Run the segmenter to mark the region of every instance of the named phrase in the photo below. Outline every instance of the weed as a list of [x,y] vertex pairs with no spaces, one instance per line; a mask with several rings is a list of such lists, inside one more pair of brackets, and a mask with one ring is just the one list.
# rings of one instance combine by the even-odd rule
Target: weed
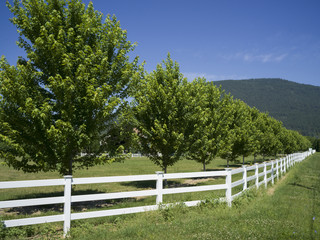
[[256,197],[264,191],[262,190],[257,190],[256,188],[252,188],[245,191],[239,196],[235,198],[232,202],[232,206],[235,207],[240,207],[247,204],[251,203]]

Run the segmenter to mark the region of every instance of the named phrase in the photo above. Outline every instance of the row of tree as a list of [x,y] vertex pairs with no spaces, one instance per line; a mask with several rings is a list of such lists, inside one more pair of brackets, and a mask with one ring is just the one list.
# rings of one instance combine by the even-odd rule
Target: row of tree
[[[281,123],[256,110],[250,108],[242,102],[222,93],[220,89],[200,78],[190,83],[180,73],[178,64],[173,62],[170,57],[149,74],[145,73],[137,58],[130,61],[128,54],[134,50],[135,44],[128,41],[126,31],[122,30],[116,18],[108,16],[104,19],[102,13],[94,10],[92,2],[87,6],[80,0],[13,0],[12,5],[7,1],[7,6],[14,16],[11,21],[17,28],[20,35],[18,45],[26,51],[26,58],[20,57],[15,65],[10,65],[3,56],[0,61],[0,157],[10,166],[26,172],[49,171],[58,171],[62,174],[72,174],[75,168],[86,168],[96,165],[123,159],[123,152],[134,145],[165,170],[184,156],[206,164],[219,155],[229,160],[233,160],[240,156],[246,157],[250,154],[266,154],[288,153],[308,148],[308,142],[298,133],[284,129]],[[130,104],[126,101],[130,96],[133,100]]]
[[187,81],[180,72],[178,63],[174,62],[168,54],[167,60],[157,66],[156,70],[142,77],[139,82],[135,85],[136,89],[134,92],[131,111],[133,122],[141,152],[162,168],[166,173],[167,167],[177,162],[182,156],[203,164],[203,168],[215,158],[219,156],[227,160],[227,165],[241,156],[243,159],[250,155],[262,155],[275,156],[280,153],[287,154],[310,148],[310,141],[295,131],[289,130],[283,127],[282,123],[264,113],[259,112],[256,108],[251,108],[241,100],[234,100],[231,96],[227,95],[212,83],[207,81],[203,78],[197,78],[191,82]]

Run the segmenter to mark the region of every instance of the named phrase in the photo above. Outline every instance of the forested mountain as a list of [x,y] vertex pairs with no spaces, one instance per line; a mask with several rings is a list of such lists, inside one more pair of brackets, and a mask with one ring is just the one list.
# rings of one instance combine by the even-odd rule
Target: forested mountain
[[223,88],[227,93],[231,93],[235,98],[240,99],[247,103],[249,106],[254,107],[263,112],[268,112],[269,115],[283,122],[286,128],[299,131],[301,134],[309,136],[320,136],[320,87],[316,86],[301,84],[281,79],[249,79],[247,80],[231,80],[215,81],[214,84]]

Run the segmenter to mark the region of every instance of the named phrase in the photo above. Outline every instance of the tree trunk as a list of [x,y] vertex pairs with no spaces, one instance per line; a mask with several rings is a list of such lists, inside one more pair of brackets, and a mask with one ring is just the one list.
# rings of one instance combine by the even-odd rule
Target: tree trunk
[[244,160],[245,158],[243,154],[243,156],[243,166],[244,164]]
[[256,163],[256,154],[254,154],[254,163]]
[[229,168],[229,159],[227,159],[227,168]]
[[[168,183],[167,179],[164,179],[164,188],[167,187]],[[165,175],[167,172],[167,166],[164,166],[163,170]]]
[[68,175],[72,175],[73,171],[72,170],[73,161],[72,157],[69,161],[69,164]]
[[203,165],[203,171],[206,171],[206,164],[204,160]]

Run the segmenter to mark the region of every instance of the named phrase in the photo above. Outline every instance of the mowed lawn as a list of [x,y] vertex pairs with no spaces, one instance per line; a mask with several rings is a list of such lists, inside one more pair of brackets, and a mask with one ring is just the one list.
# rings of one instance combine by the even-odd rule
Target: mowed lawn
[[232,208],[225,207],[225,204],[218,204],[210,201],[202,206],[191,208],[187,208],[180,205],[176,207],[154,212],[144,213],[127,216],[123,218],[116,218],[111,221],[99,224],[87,221],[79,222],[75,224],[71,235],[73,239],[320,239],[320,154],[316,153],[303,162],[296,165],[279,181],[272,187],[270,186],[267,190],[251,191],[233,203]]
[[[118,176],[148,174],[155,174],[156,171],[161,171],[161,168],[145,157],[139,157],[135,158],[131,158],[122,162],[117,162],[110,164],[100,165],[87,169],[75,170],[73,178],[90,177]],[[111,192],[130,191],[154,188],[155,186],[155,181],[144,181],[146,182],[126,183],[98,184],[73,186],[73,194],[95,193],[106,192]],[[22,199],[24,198],[43,197],[58,196],[63,194],[63,186],[53,186],[55,187],[31,188],[27,188],[0,190],[0,200]],[[0,164],[0,181],[13,181],[28,180],[53,179],[64,178],[56,172],[23,173],[23,172],[15,170],[3,164]],[[202,171],[202,164],[190,160],[182,159],[172,166],[168,167],[168,173],[189,172],[198,172]],[[206,166],[207,171],[222,169],[226,168],[226,160],[218,158]],[[198,184],[213,184],[223,182],[223,179],[215,179],[211,181],[202,182]],[[174,181],[169,181],[169,185],[183,184],[184,181],[179,179]],[[248,157],[245,162],[245,163],[249,165],[253,164],[253,157]],[[231,163],[230,167],[241,167],[240,158],[239,161],[235,163]],[[262,157],[258,157],[256,161],[261,162],[263,161]]]
[[[303,162],[296,165],[279,181],[272,188],[270,184],[266,191],[263,187],[258,191],[250,191],[244,196],[234,202],[232,208],[228,208],[225,203],[218,203],[213,200],[218,196],[222,196],[224,192],[212,194],[207,192],[201,193],[194,193],[188,196],[181,194],[177,197],[168,196],[165,202],[199,199],[206,199],[207,203],[197,207],[188,208],[181,205],[171,208],[165,208],[160,211],[102,218],[90,219],[72,222],[70,239],[319,239],[320,223],[320,154],[316,153]],[[121,163],[116,163],[109,165],[95,167],[89,170],[77,170],[74,177],[106,176],[140,174],[151,174],[160,169],[147,159],[143,158],[134,158]],[[9,239],[56,239],[62,236],[62,223],[57,223],[6,229],[2,237]],[[29,197],[38,197],[62,195],[63,187],[52,187],[44,189],[39,188],[0,191],[0,200],[4,200]],[[74,194],[135,190],[151,188],[154,183],[145,182],[141,184],[117,184],[106,186],[102,185],[96,186],[75,186]],[[1,165],[0,181],[55,178],[62,177],[55,173],[24,174],[10,169]],[[183,160],[167,170],[170,172],[180,172],[201,171],[202,165],[193,161]],[[108,208],[155,204],[155,198],[143,199],[127,200],[108,203]],[[225,167],[225,160],[218,159],[206,167],[209,171]],[[17,213],[19,218],[39,214],[39,208],[29,211]],[[196,184],[212,184],[224,182],[224,179],[214,179]],[[49,215],[56,214],[57,208],[44,211],[40,210],[41,214]],[[173,185],[183,184],[183,179],[168,183]],[[10,212],[4,217],[8,219],[18,217]],[[90,210],[101,209],[106,206],[91,206]],[[248,159],[248,164],[252,164],[252,159]],[[78,208],[73,211],[81,211],[84,209]],[[236,164],[232,167],[241,166]]]
[[134,215],[102,224],[95,225],[88,222],[78,222],[72,232],[72,239],[320,239],[320,154],[316,153],[303,162],[296,165],[279,181],[272,187],[270,186],[267,190],[251,191],[233,203],[232,208],[225,207],[225,204],[208,203],[198,207],[190,208],[179,206],[160,211]]

